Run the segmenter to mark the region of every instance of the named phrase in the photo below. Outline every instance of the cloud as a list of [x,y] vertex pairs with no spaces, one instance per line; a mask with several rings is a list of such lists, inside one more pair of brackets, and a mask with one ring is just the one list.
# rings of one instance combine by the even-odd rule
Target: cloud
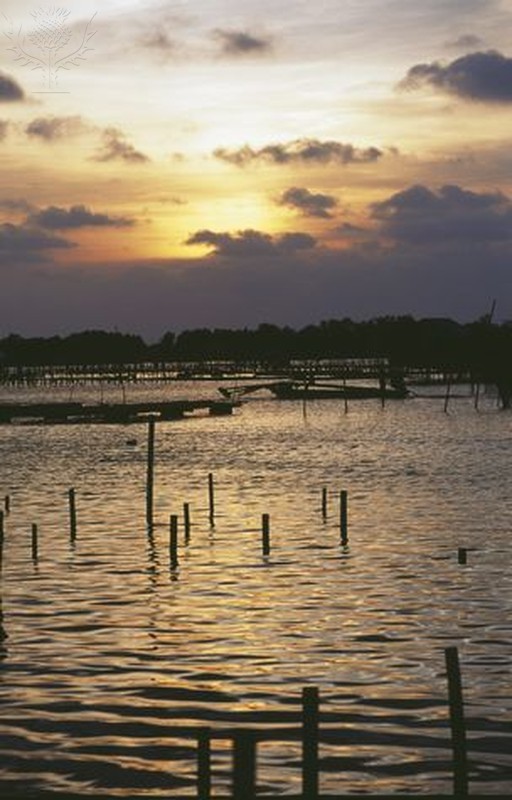
[[67,249],[77,246],[75,244],[58,236],[52,235],[29,224],[16,225],[11,223],[2,223],[0,227],[0,262],[10,265],[13,261],[17,264],[19,259],[25,259],[27,262],[45,260],[44,250]]
[[374,232],[368,228],[347,222],[345,222],[333,230],[335,234],[340,235],[343,241],[351,241],[355,242],[360,241],[364,241],[368,242],[375,239]]
[[261,55],[271,51],[272,47],[272,43],[270,39],[257,36],[245,31],[241,31],[221,29],[217,29],[213,32],[213,36],[221,42],[223,54],[230,56]]
[[0,102],[9,102],[22,101],[25,97],[24,92],[20,85],[11,77],[4,73],[0,73]]
[[446,65],[437,62],[417,64],[411,68],[398,86],[402,89],[415,90],[425,85],[430,86],[463,99],[481,102],[500,103],[512,103],[512,58],[507,57],[496,51],[470,53],[457,59]]
[[0,313],[3,329],[30,335],[44,335],[96,328],[113,330],[113,326],[157,339],[166,331],[206,327],[250,327],[266,322],[297,327],[324,319],[366,319],[387,314],[411,314],[417,316],[441,316],[469,320],[480,317],[493,297],[499,297],[500,317],[512,319],[511,247],[464,247],[450,241],[435,248],[426,243],[422,248],[403,244],[395,248],[349,247],[343,250],[316,248],[270,258],[267,251],[252,258],[226,258],[212,254],[195,259],[143,260],[128,263],[70,264],[64,269],[53,269],[48,265],[31,269],[16,258],[16,270],[7,265],[2,271]]
[[103,146],[97,153],[92,160],[99,162],[108,162],[117,160],[132,164],[139,164],[146,163],[150,161],[149,157],[134,148],[125,138],[123,132],[118,129],[110,126],[103,131]]
[[466,34],[460,36],[455,40],[447,42],[446,46],[450,48],[457,49],[474,49],[483,45],[483,40],[479,37],[475,35],[470,34]]
[[61,230],[76,229],[84,227],[132,227],[135,223],[135,219],[124,217],[112,217],[104,213],[95,213],[86,208],[84,205],[75,205],[67,209],[55,206],[51,206],[31,214],[29,221],[33,224],[47,229],[56,230]]
[[393,195],[385,201],[374,203],[371,208],[371,215],[381,224],[381,232],[386,236],[396,241],[433,248],[440,243],[454,242],[479,244],[512,241],[512,201],[501,193],[476,193],[454,185],[444,185],[436,193],[423,185],[416,185]]
[[17,212],[28,213],[32,211],[34,207],[27,201],[23,198],[5,198],[0,200],[0,209]]
[[335,208],[338,202],[336,198],[330,195],[318,193],[313,193],[306,188],[295,187],[291,187],[282,194],[278,202],[282,205],[288,206],[297,210],[305,216],[323,218],[332,218],[331,210]]
[[156,29],[143,34],[138,39],[137,44],[145,50],[152,52],[160,60],[165,61],[176,53],[176,45],[175,41],[171,39],[166,31]]
[[82,117],[78,116],[57,117],[53,116],[44,117],[40,117],[33,120],[25,127],[25,133],[29,136],[39,138],[48,142],[80,134],[89,130],[89,127]]
[[247,145],[236,150],[228,150],[220,147],[213,152],[215,157],[228,163],[242,167],[257,161],[282,165],[299,163],[306,164],[326,164],[335,163],[345,165],[356,163],[369,163],[377,161],[383,154],[381,150],[375,147],[361,149],[355,147],[351,144],[346,144],[334,141],[321,141],[314,139],[303,138],[282,144],[271,144],[259,149],[254,149]]
[[117,327],[157,338],[168,329],[170,319],[174,330],[198,327],[249,327],[263,322],[299,326],[329,318],[367,319],[386,314],[407,314],[471,320],[481,315],[493,297],[499,297],[501,318],[512,318],[512,242],[511,199],[499,193],[470,191],[458,186],[444,186],[436,191],[418,184],[395,193],[369,207],[369,229],[346,223],[337,230],[343,237],[343,248],[315,246],[314,238],[299,231],[277,236],[255,230],[233,232],[197,231],[189,237],[188,244],[208,245],[211,251],[196,258],[125,261],[80,264],[69,258],[65,269],[52,267],[51,247],[71,247],[70,243],[50,237],[47,232],[24,226],[0,226],[0,267],[3,289],[0,295],[0,318],[5,329],[33,335],[50,335],[58,331]]
[[208,230],[200,230],[189,237],[185,243],[189,245],[209,245],[214,248],[214,254],[218,256],[249,258],[265,256],[271,257],[294,253],[294,252],[313,248],[316,244],[316,240],[308,234],[297,232],[290,232],[274,237],[269,234],[255,230],[249,229],[232,234],[227,232],[218,233]]

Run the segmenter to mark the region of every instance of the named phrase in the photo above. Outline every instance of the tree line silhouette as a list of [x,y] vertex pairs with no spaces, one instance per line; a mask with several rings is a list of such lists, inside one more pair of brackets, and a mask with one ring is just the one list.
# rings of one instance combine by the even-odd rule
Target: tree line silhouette
[[411,316],[384,316],[357,323],[349,319],[329,320],[297,330],[264,323],[253,329],[192,329],[178,333],[166,332],[158,342],[148,344],[138,335],[95,330],[47,338],[28,338],[12,334],[0,340],[0,366],[117,364],[128,363],[234,360],[242,362],[261,361],[278,366],[295,359],[387,358],[394,365],[480,370],[487,373],[510,372],[512,349],[512,322],[492,324],[488,316],[466,324],[443,318],[416,319]]

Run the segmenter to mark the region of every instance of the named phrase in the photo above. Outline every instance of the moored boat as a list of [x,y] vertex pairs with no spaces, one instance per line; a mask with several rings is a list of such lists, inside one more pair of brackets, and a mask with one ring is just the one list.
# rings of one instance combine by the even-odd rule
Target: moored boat
[[377,386],[370,386],[363,384],[350,384],[320,383],[310,379],[283,380],[226,387],[218,387],[220,393],[226,398],[232,401],[237,400],[244,396],[264,390],[270,391],[278,399],[288,400],[295,399],[344,399],[348,400],[365,399],[403,399],[413,395],[406,386],[402,376],[393,376],[388,383],[383,376]]

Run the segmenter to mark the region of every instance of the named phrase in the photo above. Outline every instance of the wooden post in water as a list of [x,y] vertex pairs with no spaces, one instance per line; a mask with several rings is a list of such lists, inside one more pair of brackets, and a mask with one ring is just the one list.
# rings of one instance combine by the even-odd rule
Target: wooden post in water
[[191,526],[190,519],[190,504],[185,502],[183,506],[184,522],[184,529],[185,541],[188,542],[190,538],[190,530]]
[[467,549],[465,548],[458,548],[458,563],[461,565],[466,565],[467,563]]
[[343,379],[344,395],[344,409],[346,415],[348,412],[348,399],[346,391],[346,378],[344,375]]
[[210,800],[211,796],[211,746],[210,729],[206,728],[199,731],[198,737],[197,758],[197,800]]
[[327,488],[323,486],[322,491],[322,516],[324,520],[327,518]]
[[318,744],[319,712],[319,693],[317,687],[304,687],[302,693],[302,795],[305,800],[314,800],[318,797],[319,779]]
[[209,472],[208,477],[208,485],[209,507],[209,516],[210,526],[214,528],[215,516],[214,488],[214,483],[213,474]]
[[233,743],[233,781],[232,790],[233,800],[253,800],[256,796],[256,741],[254,735],[251,731],[241,730],[235,735]]
[[384,409],[385,407],[385,402],[386,382],[386,378],[385,374],[382,370],[379,375],[379,387],[381,391],[381,408]]
[[37,524],[32,524],[31,535],[31,543],[32,559],[37,562],[38,556],[38,529]]
[[155,420],[151,418],[148,422],[148,434],[147,457],[147,471],[146,494],[146,521],[148,526],[152,528],[153,522],[153,498],[154,476],[154,451],[155,429]]
[[3,558],[4,535],[4,512],[0,510],[0,565],[2,564]]
[[170,515],[170,541],[169,545],[170,557],[170,568],[174,570],[179,566],[178,555],[178,515]]
[[448,689],[449,707],[453,757],[453,787],[454,795],[458,800],[462,800],[468,797],[468,775],[467,752],[462,687],[458,651],[456,647],[445,648],[445,659],[448,682]]
[[268,513],[264,513],[262,516],[262,547],[263,555],[270,555],[270,518]]
[[6,495],[4,499],[4,508],[6,513],[8,514],[10,511],[10,496],[8,495]]
[[70,537],[71,541],[75,541],[76,535],[77,524],[76,513],[75,489],[71,487],[68,491],[69,507],[70,533]]
[[340,493],[340,536],[342,545],[346,545],[348,542],[348,494],[346,490],[342,490]]
[[475,393],[474,406],[475,410],[478,411],[479,402],[480,394],[480,383],[479,381],[476,385]]
[[444,406],[444,411],[446,414],[448,410],[449,398],[450,400],[451,383],[449,379],[448,381],[446,391]]

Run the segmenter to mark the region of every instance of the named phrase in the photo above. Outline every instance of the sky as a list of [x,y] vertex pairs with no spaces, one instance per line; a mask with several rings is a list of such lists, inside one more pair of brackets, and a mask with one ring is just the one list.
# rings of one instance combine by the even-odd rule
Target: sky
[[512,320],[512,0],[194,0],[132,2],[73,0],[61,6],[14,0],[2,0],[0,22],[0,335],[50,336],[90,329],[119,330],[158,340],[165,332],[202,327],[254,327],[263,322],[300,327],[327,319],[409,314],[469,321],[485,315],[496,298],[496,319]]

